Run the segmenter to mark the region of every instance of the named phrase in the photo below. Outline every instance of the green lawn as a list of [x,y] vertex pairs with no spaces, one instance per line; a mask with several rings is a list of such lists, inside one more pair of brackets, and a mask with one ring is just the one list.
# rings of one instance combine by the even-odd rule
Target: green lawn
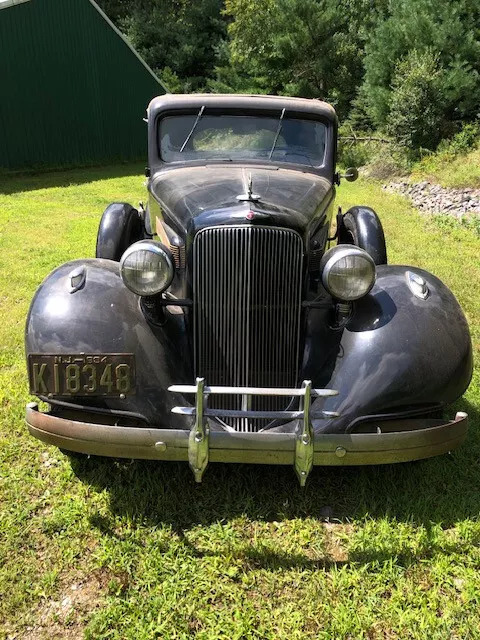
[[[480,378],[478,368],[469,391],[454,409],[468,410],[472,423],[467,443],[451,456],[405,465],[365,468],[315,468],[304,491],[299,488],[292,468],[210,465],[202,485],[196,486],[186,464],[97,460],[71,463],[63,454],[28,437],[23,420],[24,406],[28,400],[23,353],[24,318],[35,288],[51,269],[65,260],[93,255],[98,221],[104,206],[113,199],[136,202],[144,196],[140,167],[127,166],[4,179],[0,184],[0,573],[0,638],[173,639],[250,639],[351,638],[419,640],[480,638],[479,610],[480,602]],[[339,204],[370,204],[377,209],[385,225],[390,261],[418,265],[436,273],[454,290],[469,318],[478,359],[480,340],[480,240],[467,230],[439,226],[409,209],[404,199],[383,193],[378,185],[361,181],[341,187]]]

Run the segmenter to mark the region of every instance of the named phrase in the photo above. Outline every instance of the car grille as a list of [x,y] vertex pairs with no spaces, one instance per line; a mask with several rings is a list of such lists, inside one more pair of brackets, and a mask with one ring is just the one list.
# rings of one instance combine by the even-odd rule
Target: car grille
[[[193,249],[194,325],[195,368],[197,376],[204,377],[208,385],[273,387],[291,387],[296,385],[297,379],[302,278],[303,247],[301,238],[296,232],[285,229],[243,226],[211,228],[200,231],[196,236]],[[258,396],[253,398],[247,409],[276,411],[285,409],[289,398]],[[257,431],[266,425],[265,419],[228,418],[223,422],[238,431]],[[240,396],[217,396],[211,403],[212,408],[242,409]]]

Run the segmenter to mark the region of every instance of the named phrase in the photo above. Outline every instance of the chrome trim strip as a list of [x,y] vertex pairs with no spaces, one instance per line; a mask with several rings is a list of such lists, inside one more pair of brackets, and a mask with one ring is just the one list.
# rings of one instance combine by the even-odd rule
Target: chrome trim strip
[[[251,421],[259,418],[282,419],[295,419],[299,421],[296,429],[295,454],[294,466],[301,486],[304,486],[313,465],[313,429],[311,421],[311,407],[312,385],[311,380],[304,380],[300,389],[269,389],[242,387],[210,387],[210,395],[217,393],[225,396],[225,389],[233,390],[236,395],[240,395],[242,409],[210,409],[204,408],[208,398],[207,389],[204,378],[197,378],[195,387],[180,385],[172,385],[169,390],[188,390],[195,393],[195,407],[174,407],[171,413],[196,416],[192,426],[189,439],[189,461],[197,482],[201,482],[202,475],[208,463],[208,443],[205,450],[205,442],[208,438],[207,417],[237,419],[235,432],[252,432],[247,428]],[[258,411],[249,409],[252,395],[259,395],[268,397],[268,390],[283,392],[277,395],[289,395],[293,390],[300,399],[299,411]],[[313,416],[318,419],[338,417],[340,413],[329,411],[321,411]],[[327,391],[327,395],[337,395],[338,391],[315,389],[318,396]],[[237,427],[242,423],[246,425],[243,429]]]
[[[195,407],[174,407],[171,413],[195,416],[195,421],[190,432],[189,447],[189,460],[197,482],[200,482],[208,461],[208,446],[206,453],[202,447],[202,454],[199,450],[200,444],[204,447],[205,431],[199,433],[199,425],[203,425],[203,429],[208,431],[208,427],[204,423],[206,417],[221,418],[228,418],[236,420],[234,431],[248,433],[253,432],[247,428],[253,420],[261,418],[280,419],[297,419],[298,423],[295,432],[294,467],[301,486],[305,486],[306,481],[313,465],[314,448],[313,443],[313,427],[311,421],[311,408],[312,384],[310,380],[304,380],[300,389],[287,389],[240,387],[205,387],[203,378],[197,378],[196,386],[186,385],[172,385],[168,391],[195,393]],[[270,396],[296,396],[300,398],[299,411],[259,411],[248,409],[251,404],[251,395]],[[208,396],[217,394],[226,396],[228,392],[241,397],[241,409],[204,409]],[[314,418],[318,419],[338,417],[339,413],[331,411],[320,411],[315,414]],[[338,394],[336,390],[315,389],[315,396],[333,396]],[[238,424],[247,426],[239,428]]]
[[[205,417],[210,417],[249,418],[290,419],[302,419],[304,414],[303,410],[295,411],[257,411],[251,410],[205,409],[203,413]],[[196,415],[196,411],[195,407],[174,407],[170,412],[182,415]],[[337,412],[329,411],[316,412],[312,417],[314,419],[319,419],[339,417],[341,415]],[[241,396],[248,399],[248,396]]]
[[[44,442],[61,448],[86,454],[116,457],[178,461],[189,461],[188,448],[190,432],[186,430],[146,427],[121,427],[70,420],[39,411],[37,403],[29,403],[26,410],[26,420],[30,433]],[[459,446],[465,439],[468,428],[467,413],[457,412],[455,419],[442,424],[431,426],[432,421],[418,418],[411,421],[412,430],[377,434],[313,434],[314,451],[313,464],[343,466],[402,462],[430,457],[448,452]],[[296,433],[247,433],[215,431],[210,433],[209,444],[209,461],[216,462],[293,465],[295,459]]]
[[[284,396],[305,396],[305,388],[279,388],[257,387],[225,386],[206,386],[203,393],[210,394],[236,394]],[[176,384],[168,387],[168,391],[182,393],[197,393],[197,385],[188,385]],[[340,393],[336,390],[311,388],[311,396],[326,397],[336,396]]]

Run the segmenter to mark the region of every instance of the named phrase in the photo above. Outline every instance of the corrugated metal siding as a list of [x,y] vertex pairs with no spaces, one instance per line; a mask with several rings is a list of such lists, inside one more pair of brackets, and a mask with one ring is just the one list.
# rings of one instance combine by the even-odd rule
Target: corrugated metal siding
[[1,10],[0,18],[0,167],[12,168],[82,164],[90,162],[123,160],[146,157],[146,125],[142,120],[151,97],[166,92],[122,39],[88,0],[32,0],[26,3]]

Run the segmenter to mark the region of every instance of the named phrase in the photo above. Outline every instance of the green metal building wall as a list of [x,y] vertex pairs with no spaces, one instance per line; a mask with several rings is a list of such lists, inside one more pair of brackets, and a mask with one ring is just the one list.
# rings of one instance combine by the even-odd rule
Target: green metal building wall
[[29,0],[0,10],[0,168],[48,167],[117,161],[146,157],[146,126],[142,119],[150,99],[167,91],[91,0]]

